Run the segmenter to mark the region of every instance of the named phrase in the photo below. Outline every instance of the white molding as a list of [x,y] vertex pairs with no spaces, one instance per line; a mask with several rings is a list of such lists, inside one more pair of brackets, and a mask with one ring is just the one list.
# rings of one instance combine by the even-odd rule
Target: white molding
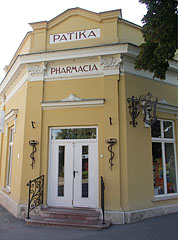
[[[8,87],[11,85],[18,75],[23,69],[27,65],[26,73],[13,88],[8,95],[5,104],[16,93],[26,80],[33,81],[47,81],[68,80],[82,78],[88,78],[101,77],[109,75],[117,75],[126,73],[146,78],[154,81],[158,81],[162,84],[168,84],[172,85],[177,86],[177,70],[175,67],[175,61],[170,63],[170,68],[167,75],[167,80],[163,81],[158,79],[153,79],[153,74],[148,72],[140,71],[136,71],[134,68],[134,59],[138,52],[138,47],[132,45],[127,43],[123,44],[114,44],[74,49],[61,50],[48,52],[36,53],[27,54],[19,55],[14,62],[11,68],[0,85],[0,94],[4,94]],[[51,62],[55,63],[55,61],[64,61],[68,60],[69,65],[74,59],[80,62],[87,61],[91,62],[91,58],[97,62],[101,66],[97,74],[92,71],[93,75],[86,72],[86,75],[68,76],[47,76],[47,64]]]
[[12,109],[9,113],[5,115],[5,122],[7,123],[14,119],[14,117],[15,119],[18,113],[18,109]]
[[14,87],[9,93],[10,94],[7,94],[5,102],[6,105],[7,103],[16,93],[23,85],[27,80],[28,78],[28,73],[25,73],[23,76],[17,83]]
[[[95,78],[102,77],[105,75],[102,73],[97,73],[99,74],[87,75],[73,76],[69,76],[63,77],[55,76],[49,77],[51,76],[45,76],[44,79],[45,82],[56,81],[67,80],[82,79]],[[35,80],[31,80],[29,81],[33,81]]]
[[170,194],[162,196],[158,195],[159,196],[154,196],[154,199],[151,201],[154,202],[167,200],[178,199],[178,194],[177,193],[175,194]]
[[99,141],[96,139],[59,139],[57,140],[50,140],[51,143],[54,144],[69,143],[95,143]]
[[158,102],[157,107],[157,111],[160,112],[168,113],[178,115],[178,106],[173,105],[165,103]]
[[99,107],[104,105],[104,99],[83,99],[79,100],[65,101],[63,100],[59,101],[43,102],[41,104],[43,110],[56,109],[63,108],[67,108],[90,107]]
[[[175,72],[175,77],[173,74],[169,74],[169,72],[167,72],[166,76],[166,80],[162,80],[155,78],[154,77],[153,73],[148,72],[150,71],[145,71],[141,70],[139,71],[134,68],[134,58],[128,57],[129,56],[124,56],[123,60],[123,64],[124,72],[129,74],[137,76],[148,79],[149,80],[160,82],[162,84],[166,84],[176,86],[178,85],[177,77],[177,73]],[[175,71],[175,69],[171,69],[173,70]]]
[[[27,64],[32,64],[30,65],[40,64],[42,61],[44,64],[47,62],[63,60],[69,60],[94,57],[109,55],[113,55],[122,53],[126,53],[128,48],[128,44],[112,44],[110,45],[96,46],[77,49],[60,50],[56,51],[47,52],[35,53],[19,55],[14,62],[10,70],[9,71],[6,75],[0,86],[0,93],[2,93],[8,87],[10,82],[13,82],[16,77],[20,72],[26,63]],[[42,75],[45,70],[46,69],[42,68],[41,67]],[[34,72],[33,70],[31,73]]]
[[10,121],[14,121],[14,134],[16,131],[16,123],[18,111],[18,109],[12,109],[9,113],[5,115],[5,121],[6,127],[5,136],[7,136],[8,124]]

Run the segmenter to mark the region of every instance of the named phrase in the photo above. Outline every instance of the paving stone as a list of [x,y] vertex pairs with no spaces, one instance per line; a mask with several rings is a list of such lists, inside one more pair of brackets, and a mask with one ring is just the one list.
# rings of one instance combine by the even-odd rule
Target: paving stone
[[141,221],[133,224],[119,225],[113,225],[109,228],[105,230],[95,231],[97,230],[90,230],[70,228],[65,228],[63,227],[59,228],[40,226],[35,227],[26,225],[25,221],[17,219],[13,216],[6,210],[0,206],[0,240],[50,240],[48,239],[55,240],[178,240],[178,214],[176,213],[159,217],[154,218]]

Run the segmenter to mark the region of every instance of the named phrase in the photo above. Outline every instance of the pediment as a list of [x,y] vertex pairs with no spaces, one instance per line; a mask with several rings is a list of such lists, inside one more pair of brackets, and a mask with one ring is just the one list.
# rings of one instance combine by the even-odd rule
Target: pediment
[[76,8],[69,9],[65,11],[49,21],[44,21],[32,23],[29,23],[33,29],[33,30],[42,28],[46,28],[48,29],[52,28],[69,18],[74,16],[78,16],[95,21],[97,21],[99,22],[108,18],[112,18],[114,17],[118,18],[118,17],[122,18],[122,16],[121,9],[110,11],[105,12],[97,13],[87,10],[78,7]]
[[96,21],[100,21],[101,19],[99,15],[99,14],[86,10],[79,8],[72,8],[74,9],[69,9],[52,19],[48,22],[48,28],[51,28],[55,26],[61,22],[62,22],[68,19],[69,18],[76,16],[79,16]]

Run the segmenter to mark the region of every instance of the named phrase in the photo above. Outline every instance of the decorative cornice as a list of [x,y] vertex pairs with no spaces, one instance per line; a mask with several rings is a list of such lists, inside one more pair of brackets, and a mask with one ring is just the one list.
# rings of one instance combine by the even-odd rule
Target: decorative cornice
[[17,117],[18,111],[18,109],[12,109],[9,113],[5,115],[5,122],[8,122],[12,120]]
[[41,103],[42,109],[46,110],[50,109],[65,108],[88,107],[99,107],[104,105],[105,99],[81,99],[73,94],[70,95],[70,96],[60,101],[53,101],[43,102]]
[[14,121],[14,134],[16,131],[16,123],[18,111],[18,109],[12,109],[9,113],[5,115],[5,121],[6,127],[5,136],[7,136],[8,128],[8,123],[12,121]]
[[166,100],[164,99],[160,101],[159,101],[157,105],[157,111],[162,112],[173,114],[178,115],[178,106],[173,105],[166,103]]

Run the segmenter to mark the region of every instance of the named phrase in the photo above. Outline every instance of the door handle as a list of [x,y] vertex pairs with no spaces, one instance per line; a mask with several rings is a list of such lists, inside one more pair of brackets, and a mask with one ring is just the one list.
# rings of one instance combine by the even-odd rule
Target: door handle
[[73,176],[75,179],[75,174],[79,172],[75,170],[73,172]]

